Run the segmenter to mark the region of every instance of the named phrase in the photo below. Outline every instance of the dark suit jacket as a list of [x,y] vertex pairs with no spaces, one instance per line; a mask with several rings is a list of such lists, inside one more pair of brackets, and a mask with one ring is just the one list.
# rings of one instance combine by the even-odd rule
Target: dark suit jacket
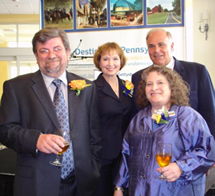
[[120,92],[120,97],[118,98],[104,78],[101,73],[95,81],[97,91],[98,99],[98,105],[100,118],[100,122],[102,134],[102,165],[106,164],[119,156],[122,146],[122,140],[125,132],[130,121],[131,116],[132,112],[132,98],[126,95],[122,91],[122,80],[118,78]]
[[16,164],[17,154],[14,150],[6,148],[2,150],[0,150],[0,174],[2,173],[4,174],[13,175],[15,174],[15,170]]
[[[37,196],[59,196],[60,177],[61,169],[50,164],[49,161],[54,160],[56,156],[55,154],[47,154],[40,152],[36,153],[36,145],[38,137],[42,133],[59,134],[58,131],[60,127],[53,105],[42,77],[40,71],[35,73],[17,77],[4,83],[4,91],[1,103],[0,114],[0,142],[10,148],[14,149],[18,154],[15,181],[15,196],[22,196],[26,195]],[[88,87],[81,91],[80,95],[76,96],[74,91],[68,90],[68,95],[69,115],[71,135],[74,155],[75,173],[79,194],[81,196],[92,196],[97,187],[99,179],[100,157],[101,144],[97,106],[95,85],[88,80],[87,83],[92,83],[92,86]],[[67,73],[68,83],[72,80],[83,79],[73,73]]]
[[[198,63],[190,62],[180,61],[174,58],[175,61],[174,70],[180,74],[183,79],[184,80],[189,84],[190,88],[190,103],[191,107],[200,113],[206,121],[208,125],[212,135],[215,137],[215,94],[213,85],[209,74],[205,66]],[[144,69],[141,70],[132,75],[132,81],[136,88],[137,87],[141,78],[141,74]]]

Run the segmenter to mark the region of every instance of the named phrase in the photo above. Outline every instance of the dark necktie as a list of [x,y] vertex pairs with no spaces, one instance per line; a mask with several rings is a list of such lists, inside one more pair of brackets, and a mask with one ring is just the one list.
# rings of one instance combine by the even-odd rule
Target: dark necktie
[[57,116],[60,126],[60,128],[62,132],[65,131],[66,133],[64,137],[64,138],[66,141],[70,141],[70,145],[66,152],[64,154],[63,152],[62,163],[61,176],[64,180],[66,178],[73,169],[74,167],[73,152],[72,148],[72,144],[70,140],[70,131],[69,126],[68,111],[64,97],[63,93],[61,89],[61,80],[59,79],[55,79],[54,81],[53,79],[53,84],[56,86],[56,90],[54,96],[54,100],[53,102]]

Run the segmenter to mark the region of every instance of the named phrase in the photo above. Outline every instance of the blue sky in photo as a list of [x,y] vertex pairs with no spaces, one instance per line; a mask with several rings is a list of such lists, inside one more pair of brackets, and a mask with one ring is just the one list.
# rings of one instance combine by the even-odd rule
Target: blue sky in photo
[[146,5],[146,6],[151,8],[151,9],[156,6],[160,4],[163,8],[163,9],[167,8],[168,10],[172,10],[173,9],[172,4],[172,0],[147,0]]

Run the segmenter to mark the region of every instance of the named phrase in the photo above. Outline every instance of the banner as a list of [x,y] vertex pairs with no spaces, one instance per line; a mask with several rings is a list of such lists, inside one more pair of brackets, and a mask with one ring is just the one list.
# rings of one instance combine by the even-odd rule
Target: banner
[[148,31],[154,28],[164,28],[172,33],[174,44],[175,42],[174,52],[174,56],[180,59],[184,59],[184,13],[184,0],[98,0],[66,0],[62,1],[54,0],[41,0],[41,26],[56,26],[65,30],[68,34],[71,46],[71,59],[69,63],[68,70],[76,73],[92,80],[96,78],[98,74],[93,63],[93,56],[97,48],[101,45],[107,42],[115,42],[119,44],[125,53],[127,60],[126,66],[120,71],[119,76],[124,79],[130,79],[133,73],[152,64],[148,54],[148,51],[145,39]]
[[[82,76],[89,78],[94,78],[94,71],[95,69],[92,58],[95,52],[98,47],[106,42],[115,42],[119,44],[123,50],[127,58],[127,62],[125,67],[120,71],[119,76],[125,79],[130,79],[131,75],[137,71],[146,67],[152,64],[148,54],[148,51],[145,38],[147,33],[150,29],[137,29],[139,30],[121,31],[111,31],[113,32],[108,31],[88,33],[68,33],[71,45],[71,50],[76,50],[73,55],[78,58],[72,58],[70,62],[70,66],[71,66],[70,70],[75,72],[79,69],[86,69],[89,73]],[[173,39],[175,45],[173,54],[176,58],[180,59],[184,59],[184,27],[176,28],[164,28],[172,33]],[[76,49],[81,39],[82,40],[80,46]],[[80,58],[83,57],[89,57],[87,58]]]

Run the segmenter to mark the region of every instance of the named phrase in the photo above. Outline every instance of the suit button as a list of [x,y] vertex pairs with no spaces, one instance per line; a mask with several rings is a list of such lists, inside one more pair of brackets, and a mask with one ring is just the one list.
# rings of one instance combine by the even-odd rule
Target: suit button
[[149,158],[149,154],[146,154],[146,158]]
[[142,175],[142,178],[145,179],[145,175]]

